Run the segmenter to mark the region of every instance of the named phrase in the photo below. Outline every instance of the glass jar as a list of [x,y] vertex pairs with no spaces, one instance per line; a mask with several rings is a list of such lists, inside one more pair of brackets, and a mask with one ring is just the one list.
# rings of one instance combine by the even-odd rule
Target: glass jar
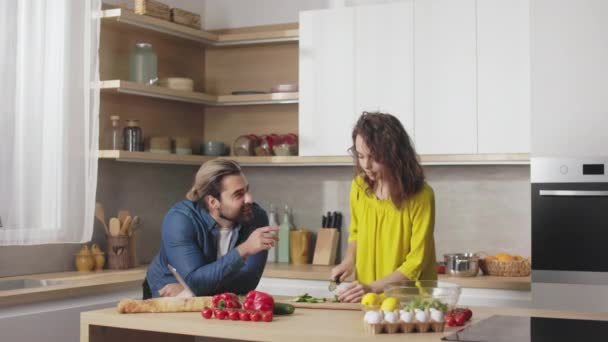
[[119,150],[123,149],[123,143],[122,130],[119,123],[120,117],[116,115],[112,115],[110,118],[111,122],[111,126],[106,133],[106,139],[105,148],[112,150]]
[[143,151],[143,134],[142,130],[139,126],[139,120],[127,120],[127,125],[124,129],[123,135],[124,137],[124,144],[123,148],[127,151]]
[[137,43],[134,48],[129,57],[129,80],[133,82],[148,84],[156,84],[158,80],[157,73],[157,56],[151,44],[147,43]]

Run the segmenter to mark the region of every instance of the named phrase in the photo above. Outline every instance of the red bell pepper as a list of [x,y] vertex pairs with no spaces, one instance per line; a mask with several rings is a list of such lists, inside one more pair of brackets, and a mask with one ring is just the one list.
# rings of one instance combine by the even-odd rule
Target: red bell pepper
[[213,296],[212,301],[212,306],[215,308],[239,309],[240,309],[241,305],[237,295],[233,293],[227,292],[225,293]]
[[273,311],[274,307],[274,298],[270,295],[263,292],[256,291],[251,291],[247,294],[243,303],[244,310],[258,310],[264,312],[269,311]]

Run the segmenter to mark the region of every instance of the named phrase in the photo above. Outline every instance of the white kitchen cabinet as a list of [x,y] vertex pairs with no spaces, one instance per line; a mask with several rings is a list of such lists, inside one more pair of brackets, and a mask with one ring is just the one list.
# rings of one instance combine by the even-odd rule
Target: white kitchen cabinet
[[348,147],[352,144],[350,134],[353,124],[362,111],[377,111],[388,112],[398,117],[414,141],[418,154],[500,154],[529,152],[530,138],[530,71],[529,0],[410,0],[397,3],[306,12],[300,14],[300,154],[304,156],[345,155]]
[[536,0],[531,3],[531,25],[532,145],[532,156],[588,156],[608,154],[608,96],[606,96],[606,82],[608,78],[608,47],[606,40],[608,29],[608,0]]
[[354,106],[354,8],[349,8],[304,12],[300,12],[299,87],[300,96],[299,111],[299,155],[304,156],[334,156],[347,155],[347,150],[352,144],[351,133],[356,117]]
[[477,57],[478,153],[526,153],[530,151],[530,29],[529,0],[477,0]]
[[414,54],[415,76],[414,80],[415,106],[415,140],[417,152],[421,154],[477,154],[476,49],[476,0],[416,0],[414,8]]
[[400,119],[405,128],[412,137],[414,132],[414,66],[413,56],[414,40],[413,0],[393,4],[378,6],[361,6],[355,8],[355,111],[358,115],[364,111],[379,111],[393,114]]

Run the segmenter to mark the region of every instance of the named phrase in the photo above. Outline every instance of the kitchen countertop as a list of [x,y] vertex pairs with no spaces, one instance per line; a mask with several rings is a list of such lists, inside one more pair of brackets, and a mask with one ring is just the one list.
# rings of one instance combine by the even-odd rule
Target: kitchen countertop
[[20,289],[0,291],[0,307],[67,298],[78,296],[104,293],[123,290],[127,290],[140,287],[145,276],[146,270],[146,266],[139,267],[127,270],[106,270],[95,272],[63,272],[28,275],[0,278],[0,281],[23,279],[41,280],[45,279],[56,280],[61,280],[62,283],[53,285]]
[[[8,277],[0,278],[0,281],[18,279],[62,279],[64,283],[50,286],[38,287],[6,291],[0,291],[0,307],[50,300],[67,298],[82,295],[86,295],[130,289],[140,287],[146,273],[146,266],[126,270],[108,270],[84,273],[76,272],[62,272]],[[527,291],[531,289],[530,277],[504,277],[482,276],[467,278],[459,278],[440,275],[439,280],[456,283],[465,288],[494,289]],[[281,278],[326,281],[329,276],[332,266],[306,265],[295,265],[276,263],[270,263],[266,265],[263,277],[268,278]]]
[[[137,333],[156,332],[167,334],[181,334],[179,341],[194,341],[186,336],[200,336],[241,340],[242,339],[263,341],[310,340],[315,338],[319,340],[345,340],[352,341],[381,339],[385,341],[438,341],[442,336],[451,334],[459,328],[447,327],[443,333],[417,333],[407,334],[407,338],[401,333],[389,335],[374,336],[366,335],[363,330],[362,311],[303,309],[297,309],[293,315],[276,317],[272,323],[258,322],[223,321],[215,319],[204,320],[198,312],[186,313],[119,314],[115,308],[98,310],[81,313],[81,342],[120,339],[127,335],[131,338],[137,338]],[[515,308],[473,307],[474,316],[470,324],[494,315],[529,316],[599,320],[608,321],[608,313],[583,313]],[[111,329],[112,328],[134,329],[133,330]],[[157,334],[158,341],[161,335]]]
[[[531,287],[531,281],[530,277],[507,277],[487,276],[465,277],[452,277],[445,275],[439,275],[439,280],[442,281],[455,283],[466,288],[493,289],[530,291]],[[309,264],[303,265],[296,265],[281,263],[270,263],[266,265],[263,276],[267,278],[282,278],[312,280],[327,280],[329,279],[332,266],[313,265]]]

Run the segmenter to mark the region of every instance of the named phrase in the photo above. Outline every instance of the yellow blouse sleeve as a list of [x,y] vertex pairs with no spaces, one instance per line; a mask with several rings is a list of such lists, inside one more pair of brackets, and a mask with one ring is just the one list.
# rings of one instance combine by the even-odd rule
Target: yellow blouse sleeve
[[357,210],[359,199],[360,186],[357,182],[357,178],[351,182],[350,201],[350,206],[351,218],[350,223],[349,236],[348,240],[349,242],[357,240],[358,227]]
[[401,272],[410,280],[419,280],[422,273],[427,267],[427,264],[434,259],[434,239],[433,235],[435,216],[435,208],[434,193],[431,187],[425,184],[422,190],[411,199],[408,204],[412,223],[412,234],[410,242],[410,250],[406,257],[405,262],[397,269]]

